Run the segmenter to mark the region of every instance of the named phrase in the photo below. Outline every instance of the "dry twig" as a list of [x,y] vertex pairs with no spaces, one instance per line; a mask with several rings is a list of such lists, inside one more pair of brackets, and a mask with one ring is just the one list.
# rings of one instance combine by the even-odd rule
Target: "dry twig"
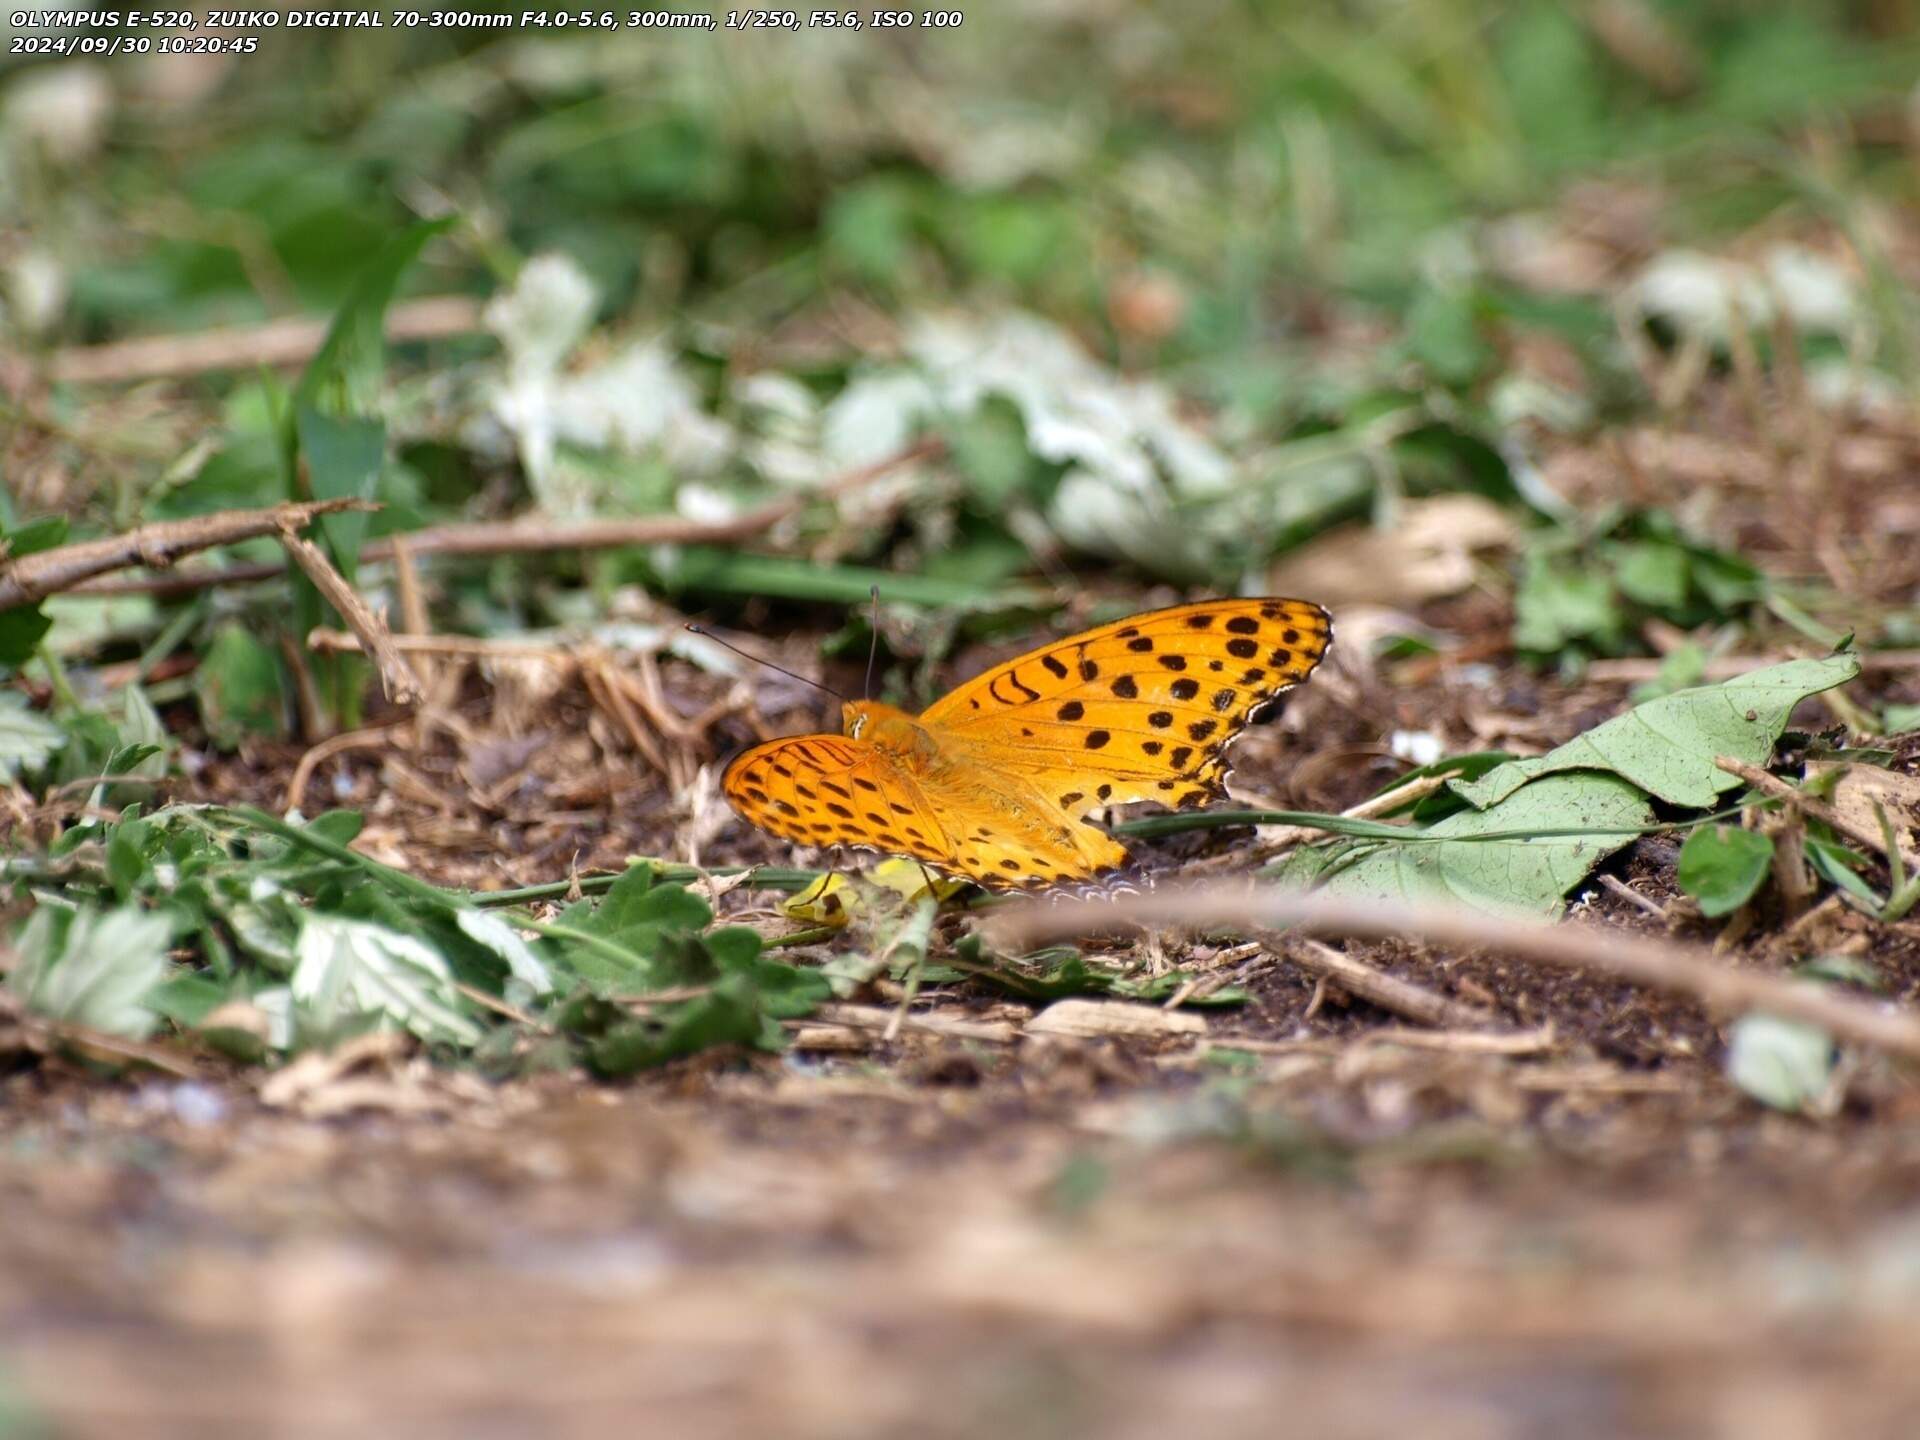
[[1271,952],[1336,985],[1348,993],[1410,1021],[1440,1029],[1482,1029],[1497,1022],[1498,1017],[1481,1008],[1445,997],[1427,988],[1389,974],[1315,940],[1262,929],[1252,931]]
[[1855,824],[1826,802],[1791,785],[1761,768],[1731,757],[1721,756],[1714,759],[1716,768],[1736,776],[1769,797],[1783,801],[1810,818],[1820,821],[1876,854],[1887,856],[1887,839]]
[[1920,1017],[1894,1007],[1778,976],[1731,968],[1698,947],[1676,941],[1575,924],[1541,925],[1453,907],[1416,906],[1307,893],[1259,892],[1236,886],[1198,888],[1093,901],[1061,900],[1047,907],[1024,907],[995,918],[993,943],[1015,954],[1047,941],[1125,924],[1258,928],[1293,925],[1323,933],[1360,937],[1410,937],[1463,949],[1494,949],[1561,968],[1601,975],[1689,997],[1722,1012],[1760,1011],[1817,1025],[1837,1038],[1920,1059]]
[[385,695],[396,703],[410,704],[418,700],[422,692],[417,677],[394,645],[386,625],[364,602],[316,544],[288,530],[279,535],[282,546],[328,602],[351,627],[374,662]]
[[[325,318],[278,319],[259,325],[144,338],[55,351],[46,367],[47,378],[54,383],[89,384],[110,383],[303,363],[319,349],[330,323]],[[482,330],[480,302],[470,296],[426,297],[394,304],[387,312],[384,329],[389,341],[418,341],[470,334]]]
[[353,498],[282,504],[262,509],[233,511],[142,526],[119,535],[59,547],[7,561],[0,556],[0,610],[32,603],[53,594],[84,588],[83,582],[111,571],[138,565],[164,570],[186,554],[251,538],[289,535],[307,527],[317,516],[347,510],[370,510],[378,507]]
[[[433,555],[473,556],[619,548],[657,543],[730,544],[760,535],[816,501],[836,499],[872,483],[903,466],[940,455],[945,447],[938,439],[927,439],[873,464],[852,471],[816,489],[775,499],[723,522],[698,521],[676,516],[652,516],[562,523],[538,516],[500,522],[478,522],[430,527],[407,533],[402,542],[414,557]],[[98,580],[78,588],[81,594],[183,594],[214,586],[271,579],[284,573],[280,566],[242,565],[184,572],[168,576]],[[378,563],[393,560],[396,547],[391,539],[374,539],[361,550],[359,564]]]

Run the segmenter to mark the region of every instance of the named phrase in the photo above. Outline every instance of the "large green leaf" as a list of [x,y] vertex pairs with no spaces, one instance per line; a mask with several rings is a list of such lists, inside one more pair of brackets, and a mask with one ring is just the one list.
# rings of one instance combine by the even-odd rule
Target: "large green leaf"
[[1452,789],[1481,810],[1497,804],[1539,777],[1570,771],[1611,771],[1666,802],[1695,809],[1711,809],[1719,794],[1742,783],[1714,766],[1715,756],[1727,755],[1758,765],[1769,757],[1795,706],[1809,696],[1850,681],[1860,673],[1857,657],[1842,654],[1775,665],[1716,685],[1700,687],[1649,701],[1541,756],[1500,765],[1475,782],[1452,781]]
[[[1613,775],[1582,773],[1550,776],[1526,785],[1501,802],[1483,811],[1465,811],[1447,818],[1420,833],[1459,838],[1460,843],[1387,844],[1336,870],[1321,888],[1328,894],[1412,902],[1452,902],[1495,913],[1543,916],[1558,913],[1562,897],[1605,857],[1634,839],[1634,831],[1653,822],[1652,810],[1643,792]],[[1541,834],[1521,839],[1474,840],[1470,837],[1506,832],[1594,830],[1596,834]]]

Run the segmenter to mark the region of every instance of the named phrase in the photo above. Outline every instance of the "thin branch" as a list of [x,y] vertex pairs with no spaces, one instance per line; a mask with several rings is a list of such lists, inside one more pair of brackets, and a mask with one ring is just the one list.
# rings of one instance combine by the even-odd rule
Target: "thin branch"
[[[275,320],[259,325],[144,338],[55,351],[46,368],[46,378],[55,383],[96,384],[192,375],[208,372],[298,365],[310,358],[323,342],[330,322],[324,318],[299,317]],[[388,340],[397,342],[442,339],[482,331],[482,303],[472,297],[451,294],[396,303],[387,312],[384,328]]]
[[1822,822],[1871,852],[1890,858],[1886,838],[1852,822],[1830,804],[1793,786],[1763,769],[1731,757],[1721,756],[1714,760],[1716,768],[1736,776],[1769,797],[1785,802],[1806,816]]
[[422,692],[416,675],[394,645],[386,625],[362,600],[317,545],[289,531],[279,535],[281,545],[333,608],[345,619],[373,660],[385,694],[396,703],[410,704],[418,700]]
[[[933,458],[944,452],[944,443],[931,437],[876,463],[854,470],[820,487],[767,502],[722,522],[698,521],[676,516],[650,516],[562,523],[536,516],[500,522],[478,522],[431,527],[407,533],[403,542],[414,557],[426,555],[473,556],[619,548],[659,543],[728,544],[758,536],[816,501],[836,499],[872,483],[905,465]],[[80,588],[80,593],[179,595],[210,587],[271,579],[285,573],[280,566],[242,565],[185,572],[163,577],[136,577],[98,581]],[[391,539],[369,541],[358,556],[361,564],[386,562],[395,556]]]
[[1350,994],[1415,1023],[1441,1029],[1481,1029],[1497,1023],[1499,1018],[1482,1008],[1448,998],[1428,988],[1393,976],[1311,938],[1285,935],[1265,928],[1249,932],[1274,954],[1332,982]]
[[185,520],[154,523],[117,535],[38,552],[10,561],[0,558],[0,611],[34,602],[53,594],[84,588],[83,582],[111,571],[137,565],[165,569],[186,554],[247,539],[288,534],[304,529],[317,516],[345,510],[378,508],[355,498],[282,504],[264,509],[227,511]]
[[1889,1004],[1861,1000],[1825,987],[1725,965],[1699,947],[1665,939],[1572,923],[1548,926],[1452,907],[1401,904],[1298,892],[1258,891],[1235,885],[1119,897],[1103,901],[1060,900],[1047,906],[1008,907],[990,923],[993,944],[1015,954],[1047,941],[1132,924],[1252,929],[1293,925],[1324,934],[1374,938],[1403,937],[1464,949],[1494,949],[1564,969],[1601,975],[1692,998],[1722,1013],[1759,1011],[1812,1023],[1841,1039],[1920,1059],[1920,1017]]

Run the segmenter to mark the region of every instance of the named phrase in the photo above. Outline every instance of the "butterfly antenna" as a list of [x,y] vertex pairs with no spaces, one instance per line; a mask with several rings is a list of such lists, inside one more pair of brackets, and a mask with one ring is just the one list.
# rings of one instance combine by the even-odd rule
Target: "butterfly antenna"
[[864,695],[867,700],[872,700],[873,680],[879,635],[878,611],[880,594],[878,585],[874,584],[870,589],[871,609],[870,632],[870,651],[864,688]]
[[688,632],[701,636],[750,661],[780,673],[847,703],[847,697],[820,682],[801,675],[776,663],[754,655],[696,624],[688,623],[684,627]]

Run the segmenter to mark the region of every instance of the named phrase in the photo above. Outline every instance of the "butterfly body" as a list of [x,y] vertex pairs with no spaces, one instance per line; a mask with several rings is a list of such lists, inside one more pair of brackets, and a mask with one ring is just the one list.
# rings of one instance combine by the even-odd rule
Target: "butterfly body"
[[1224,794],[1227,748],[1259,709],[1312,672],[1331,640],[1326,611],[1304,600],[1249,599],[1202,602],[1139,615],[1043,646],[960,685],[918,717],[876,701],[847,702],[841,735],[794,736],[753,747],[729,764],[722,785],[733,808],[761,828],[805,844],[860,846],[913,857],[995,888],[1044,886],[1090,878],[1127,862],[1127,851],[1091,818],[1109,806],[1149,800],[1188,809]]

